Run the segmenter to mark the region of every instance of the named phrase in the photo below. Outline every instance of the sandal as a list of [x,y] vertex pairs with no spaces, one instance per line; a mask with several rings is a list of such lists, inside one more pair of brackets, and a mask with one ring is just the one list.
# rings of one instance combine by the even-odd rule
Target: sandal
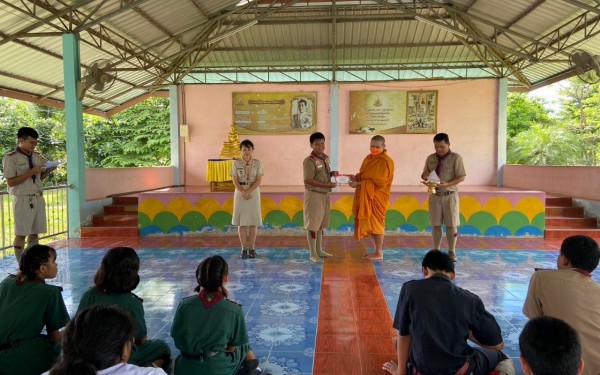
[[252,258],[256,258],[256,253],[255,249],[251,248],[249,252],[249,257]]
[[248,257],[248,253],[247,249],[243,249],[241,252],[241,257],[242,259],[246,259]]

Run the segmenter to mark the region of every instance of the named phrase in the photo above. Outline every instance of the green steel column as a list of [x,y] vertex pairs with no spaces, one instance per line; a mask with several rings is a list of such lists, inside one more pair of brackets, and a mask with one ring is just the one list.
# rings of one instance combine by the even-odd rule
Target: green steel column
[[180,143],[179,120],[179,105],[178,86],[176,85],[169,86],[170,110],[170,132],[171,154],[171,164],[174,168],[174,178],[173,185],[177,186],[181,186],[180,165]]
[[67,184],[71,187],[68,191],[68,204],[69,238],[80,238],[81,216],[81,208],[85,200],[85,168],[84,155],[83,132],[82,102],[77,99],[77,83],[80,78],[80,63],[79,40],[78,34],[64,34],[62,39],[63,43],[63,54],[65,105],[65,112],[67,132],[66,136],[67,158]]

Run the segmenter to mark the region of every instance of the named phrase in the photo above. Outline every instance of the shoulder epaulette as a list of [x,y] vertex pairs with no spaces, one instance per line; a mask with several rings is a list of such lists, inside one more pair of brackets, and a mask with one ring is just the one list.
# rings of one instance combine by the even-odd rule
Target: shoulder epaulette
[[224,299],[227,301],[231,303],[240,306],[238,307],[242,307],[242,304],[240,303],[238,303],[234,301],[228,299]]
[[17,152],[18,151],[13,151],[7,154],[8,156],[12,156],[16,154]]
[[145,301],[140,297],[135,294],[136,293],[131,292],[131,294],[133,297],[141,302]]
[[57,285],[53,285],[47,284],[48,285],[55,288],[59,289],[59,290],[62,294],[63,290],[63,287]]
[[193,295],[182,298],[182,301],[187,300],[191,298],[196,298],[198,297],[197,293],[196,295]]

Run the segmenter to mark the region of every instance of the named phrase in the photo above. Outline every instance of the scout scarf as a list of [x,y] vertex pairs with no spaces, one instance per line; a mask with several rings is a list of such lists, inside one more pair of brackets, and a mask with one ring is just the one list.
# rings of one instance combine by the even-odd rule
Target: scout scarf
[[[16,152],[20,153],[24,155],[28,158],[29,168],[32,169],[34,167],[32,158],[33,152],[32,152],[28,154],[18,147],[16,148]],[[32,178],[32,179],[35,184],[37,175],[33,175]]]
[[435,155],[437,160],[437,164],[435,170],[436,173],[439,178],[441,171],[443,163],[443,162],[451,153],[450,149],[448,152],[448,153],[443,156],[436,155],[438,154],[436,153]]

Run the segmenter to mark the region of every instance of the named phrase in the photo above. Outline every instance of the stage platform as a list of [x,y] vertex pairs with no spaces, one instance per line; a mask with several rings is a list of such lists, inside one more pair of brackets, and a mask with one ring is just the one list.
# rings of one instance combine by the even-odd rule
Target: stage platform
[[[236,234],[235,227],[231,226],[233,199],[231,192],[211,192],[209,186],[187,186],[139,193],[138,222],[141,236],[169,235],[174,236],[190,236],[220,234]],[[502,237],[543,237],[545,226],[545,192],[520,190],[493,186],[461,186],[459,194],[461,225],[458,232],[463,236]],[[303,233],[303,186],[261,186],[261,205],[264,225],[259,229],[262,235],[291,235]],[[424,186],[393,186],[386,221],[386,234],[411,235],[422,235],[430,231],[428,211],[428,194]],[[354,189],[344,186],[336,188],[330,195],[331,207],[330,235],[352,235],[354,228],[354,218],[352,208]]]

